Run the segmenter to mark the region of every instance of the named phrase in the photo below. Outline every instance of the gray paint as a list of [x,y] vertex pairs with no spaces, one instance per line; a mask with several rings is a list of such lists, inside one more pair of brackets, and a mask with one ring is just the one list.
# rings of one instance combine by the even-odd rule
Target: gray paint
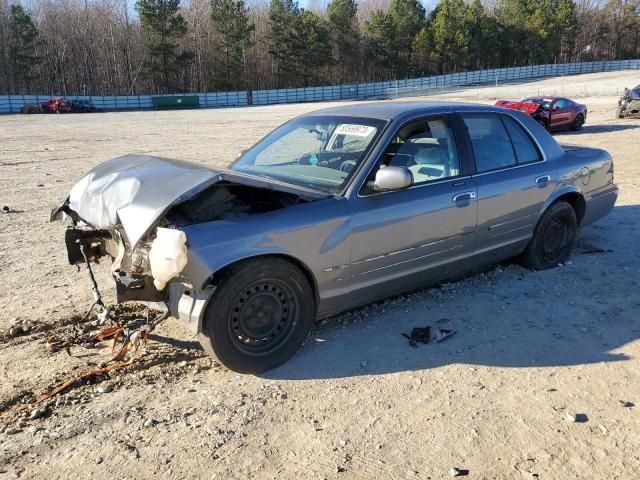
[[[342,195],[329,196],[264,179],[211,170],[211,174],[198,164],[208,183],[223,178],[233,181],[295,191],[315,200],[272,212],[182,227],[188,238],[188,263],[179,280],[190,285],[192,300],[185,294],[170,302],[170,309],[195,331],[199,330],[209,288],[217,272],[235,262],[262,255],[282,255],[300,264],[311,278],[315,287],[318,316],[325,316],[412,288],[448,277],[469,268],[511,257],[524,250],[541,215],[552,202],[564,194],[578,194],[586,201],[586,209],[582,224],[588,224],[609,213],[617,198],[617,188],[613,182],[612,159],[606,151],[595,149],[564,149],[536,122],[520,112],[478,105],[416,102],[398,103],[359,104],[322,110],[306,115],[336,115],[370,117],[388,120],[387,127]],[[363,194],[362,187],[376,162],[399,127],[418,117],[449,114],[458,123],[457,140],[464,172],[459,177],[410,187],[404,190]],[[542,162],[476,175],[466,135],[460,138],[459,112],[495,112],[512,117],[529,131],[544,154]],[[176,202],[176,198],[159,196],[157,212]],[[146,224],[157,222],[157,218],[139,217]],[[465,194],[465,200],[453,201],[459,194]],[[185,182],[185,193],[195,186]],[[546,181],[536,182],[542,176]]]

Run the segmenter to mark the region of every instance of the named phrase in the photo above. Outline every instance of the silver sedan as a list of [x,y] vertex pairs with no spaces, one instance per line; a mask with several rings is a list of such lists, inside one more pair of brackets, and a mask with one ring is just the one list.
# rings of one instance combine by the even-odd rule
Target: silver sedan
[[76,183],[65,203],[52,214],[56,218],[65,215],[73,220],[65,235],[70,264],[88,263],[102,256],[111,257],[119,302],[146,302],[166,310],[200,336],[204,348],[228,368],[241,372],[259,373],[285,362],[301,346],[314,320],[447,278],[479,266],[515,257],[532,269],[547,269],[568,259],[578,229],[610,213],[619,192],[613,181],[613,160],[605,150],[559,145],[538,123],[520,112],[478,105],[386,102],[330,108],[300,116],[279,127],[239,157],[228,170],[155,157],[130,155],[100,164]]

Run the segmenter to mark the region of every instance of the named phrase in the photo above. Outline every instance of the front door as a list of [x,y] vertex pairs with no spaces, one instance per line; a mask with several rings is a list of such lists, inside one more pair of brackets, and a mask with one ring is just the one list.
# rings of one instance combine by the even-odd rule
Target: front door
[[[477,215],[477,190],[474,182],[467,174],[465,161],[456,141],[451,117],[437,116],[412,121],[400,127],[357,197],[352,199],[352,247],[350,276],[351,290],[366,289],[369,296],[378,297],[403,289],[416,283],[442,276],[444,265],[473,253]],[[386,166],[404,167],[412,173],[413,186],[401,191],[375,192],[371,186],[377,170]]]
[[558,129],[566,127],[571,123],[573,115],[568,100],[564,99],[556,99],[553,103],[551,107],[550,118],[550,125],[552,129]]

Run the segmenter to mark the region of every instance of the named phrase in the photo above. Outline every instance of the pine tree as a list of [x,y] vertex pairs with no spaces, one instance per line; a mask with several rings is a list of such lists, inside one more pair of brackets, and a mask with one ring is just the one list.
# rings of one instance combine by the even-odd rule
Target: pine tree
[[425,17],[426,13],[424,8],[418,0],[392,0],[388,14],[392,22],[394,32],[393,37],[393,44],[395,64],[394,71],[396,77],[401,78],[407,75],[411,57],[411,48],[416,36],[425,25],[426,21]]
[[329,32],[323,20],[314,12],[303,10],[295,18],[293,40],[290,51],[290,56],[293,62],[295,75],[302,78],[302,86],[311,86],[319,83],[323,77],[324,69],[332,63],[331,45]]
[[190,64],[193,58],[193,53],[186,51],[178,52],[177,40],[183,37],[187,31],[187,24],[179,10],[180,0],[137,0],[136,7],[140,15],[141,24],[146,36],[146,47],[150,56],[144,63],[146,76],[151,80],[156,89],[164,93],[173,91],[179,87],[179,76],[186,71],[186,67]]
[[334,0],[327,5],[327,16],[329,32],[331,37],[332,48],[335,61],[338,66],[338,72],[337,80],[340,82],[355,80],[358,76],[358,65],[359,67],[358,51],[360,42],[359,31],[359,27],[357,17],[357,5],[355,0]]
[[9,54],[11,61],[13,73],[13,87],[14,91],[19,91],[24,88],[28,92],[31,87],[31,83],[33,79],[33,69],[41,60],[36,51],[41,43],[39,39],[39,33],[32,19],[20,5],[12,5],[10,11],[9,26],[10,30],[9,47]]
[[211,16],[214,29],[217,34],[217,42],[222,56],[223,70],[217,81],[218,87],[229,91],[235,86],[240,85],[242,80],[246,80],[246,71],[245,54],[251,43],[251,35],[255,27],[249,20],[248,11],[243,0],[211,0]]
[[470,39],[469,34],[465,20],[467,8],[463,0],[442,0],[439,5],[431,23],[431,27],[433,31],[433,45],[437,56],[439,72],[462,70],[468,62],[468,55]]
[[373,80],[387,79],[393,78],[395,71],[395,61],[393,60],[395,53],[395,29],[392,17],[386,12],[382,10],[375,10],[371,15],[369,19],[365,24],[365,30],[367,33],[367,56],[371,69],[371,75]]
[[412,54],[411,58],[412,62],[416,69],[416,73],[420,76],[425,76],[432,73],[432,40],[426,27],[420,30],[416,36],[412,45],[411,50]]
[[296,0],[271,0],[269,11],[269,54],[271,58],[277,86],[285,86],[288,84],[287,80],[293,73],[293,69],[290,60],[292,52],[292,46],[295,40],[295,27],[296,17],[300,14],[300,9]]

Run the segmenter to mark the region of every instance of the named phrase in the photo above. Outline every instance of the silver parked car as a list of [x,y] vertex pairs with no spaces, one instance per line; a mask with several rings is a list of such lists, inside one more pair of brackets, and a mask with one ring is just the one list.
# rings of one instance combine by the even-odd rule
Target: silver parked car
[[569,257],[578,227],[591,223],[611,212],[619,191],[613,181],[613,160],[605,150],[559,145],[538,123],[518,111],[468,104],[384,102],[331,108],[302,115],[279,127],[239,157],[227,171],[202,165],[141,155],[130,155],[99,164],[78,182],[63,205],[52,213],[55,219],[66,213],[74,222],[65,235],[70,263],[77,264],[104,256],[112,257],[118,302],[139,301],[160,305],[200,336],[204,349],[233,371],[258,373],[273,368],[290,358],[303,342],[314,320],[452,276],[481,265],[516,257],[533,269],[551,268]]

